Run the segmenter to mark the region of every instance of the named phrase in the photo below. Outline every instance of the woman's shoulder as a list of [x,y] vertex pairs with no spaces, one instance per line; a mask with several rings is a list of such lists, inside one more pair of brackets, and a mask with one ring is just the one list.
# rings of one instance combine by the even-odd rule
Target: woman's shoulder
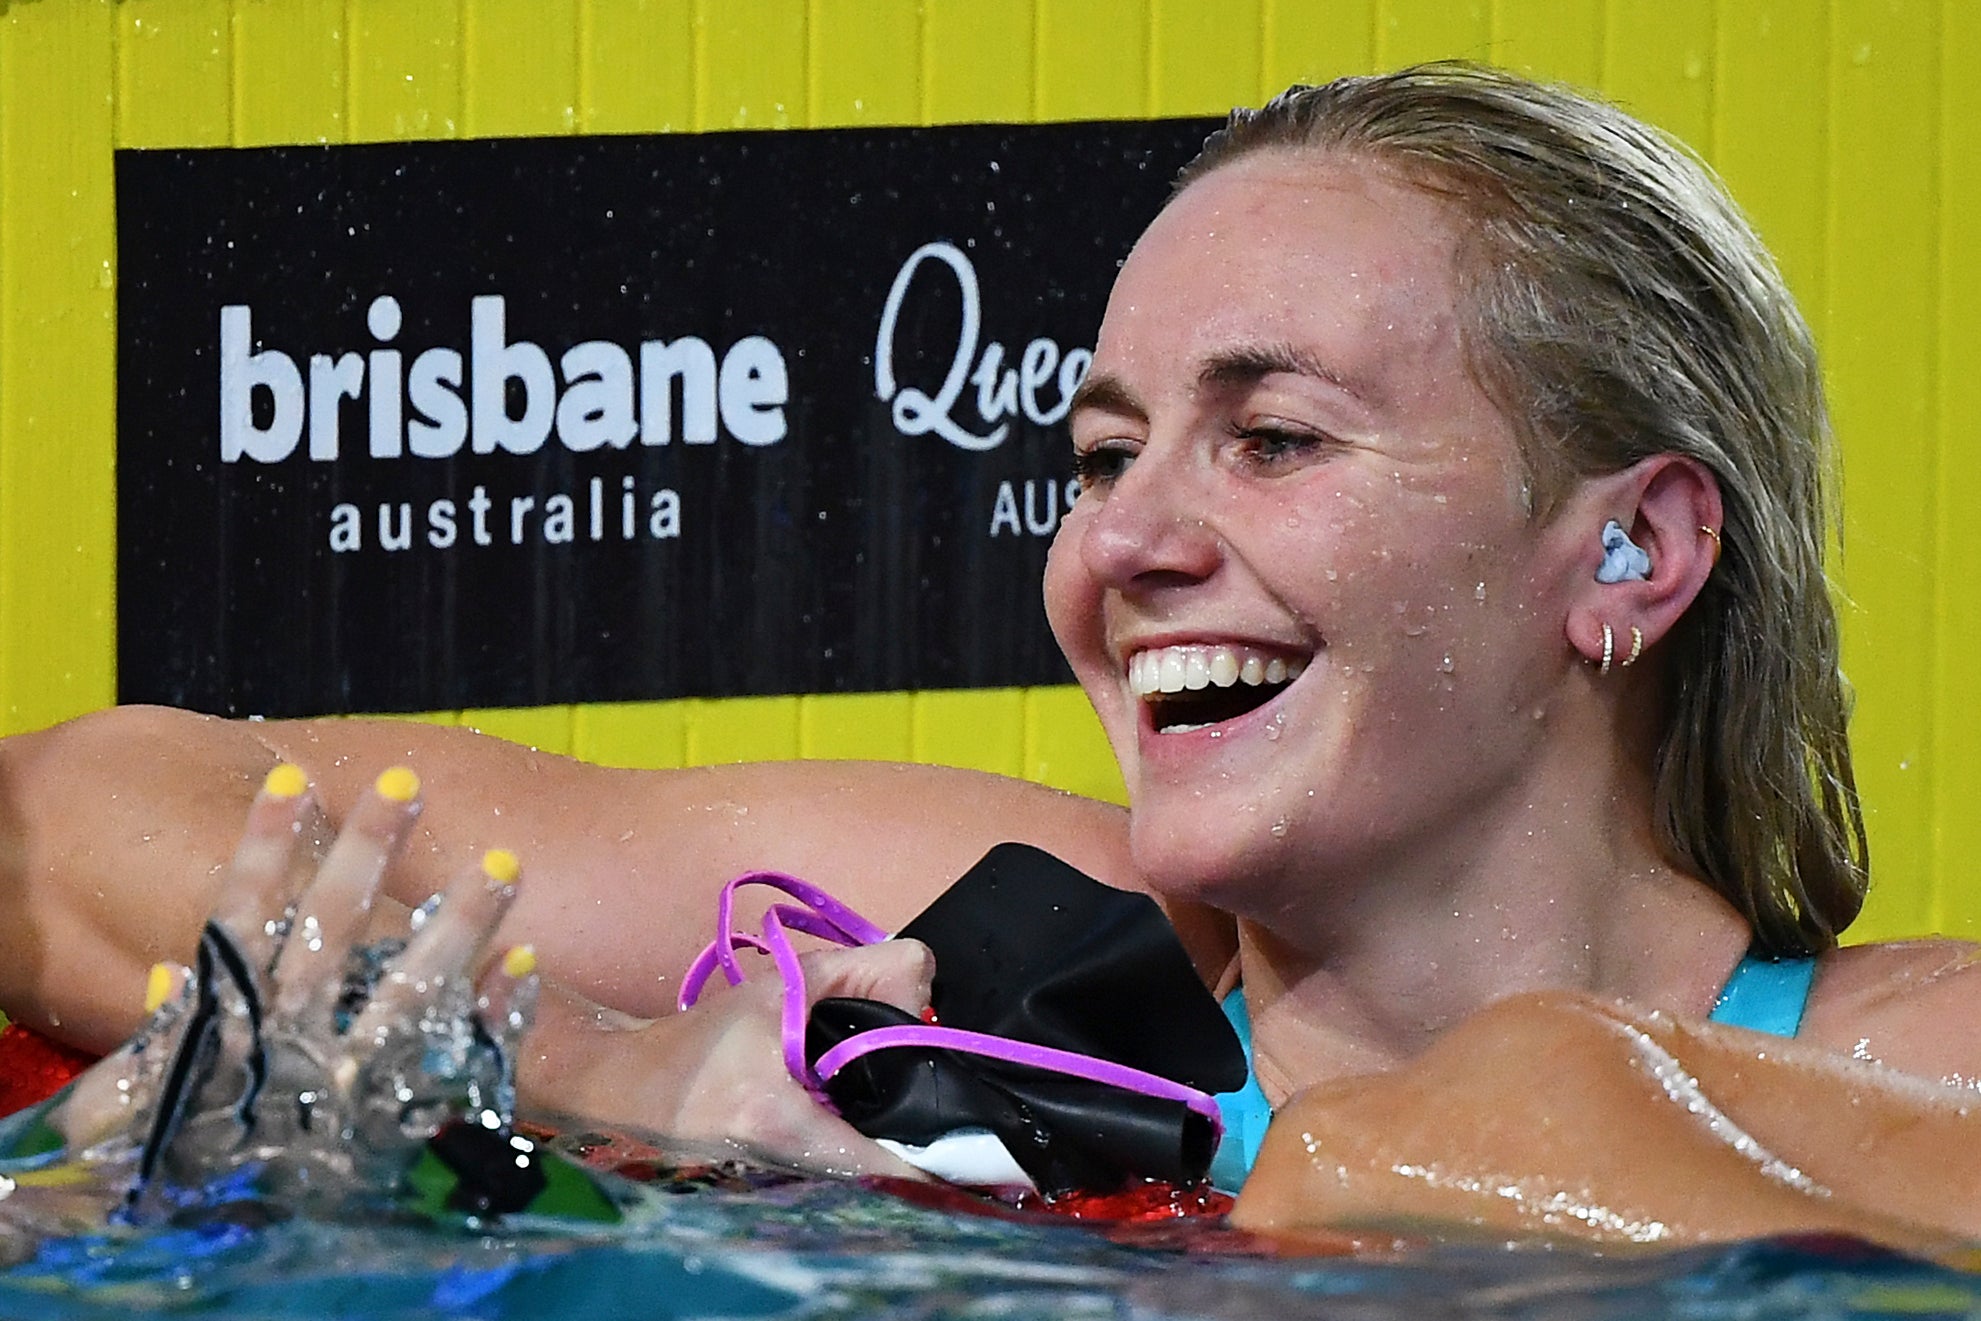
[[1876,1061],[1903,1071],[1974,1085],[1981,1084],[1981,945],[1958,940],[1936,938],[1854,945],[1833,950],[1822,958],[1803,1023],[1801,1038],[1858,1058]]

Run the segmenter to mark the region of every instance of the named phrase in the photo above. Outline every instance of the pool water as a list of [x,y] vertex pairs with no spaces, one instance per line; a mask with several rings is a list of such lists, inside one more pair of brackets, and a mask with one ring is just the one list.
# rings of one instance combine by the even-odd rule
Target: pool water
[[1656,1254],[1602,1257],[1575,1248],[1427,1247],[1378,1257],[1278,1256],[1206,1219],[1106,1228],[1039,1213],[1014,1213],[935,1193],[911,1200],[859,1185],[726,1170],[668,1174],[644,1184],[612,1184],[627,1210],[617,1225],[519,1216],[491,1225],[390,1214],[287,1220],[252,1198],[205,1211],[201,1222],[130,1230],[76,1229],[102,1190],[78,1184],[20,1188],[2,1203],[0,1318],[357,1318],[736,1317],[769,1318],[1412,1318],[1572,1318],[1981,1317],[1981,1277],[1843,1241],[1775,1241]]

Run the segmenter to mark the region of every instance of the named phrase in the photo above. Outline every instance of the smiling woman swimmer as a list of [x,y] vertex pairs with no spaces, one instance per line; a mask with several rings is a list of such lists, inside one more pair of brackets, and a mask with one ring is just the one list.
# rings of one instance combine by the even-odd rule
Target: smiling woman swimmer
[[[828,762],[647,773],[602,770],[450,730],[367,723],[234,724],[156,710],[111,711],[5,745],[12,893],[0,996],[35,1026],[101,1050],[133,1030],[150,964],[191,958],[240,812],[275,761],[308,767],[332,819],[367,810],[358,773],[401,762],[419,770],[431,799],[389,889],[413,905],[496,844],[535,863],[502,936],[536,946],[546,983],[519,1079],[525,1104],[755,1149],[830,1172],[905,1168],[810,1095],[785,1064],[778,979],[762,976],[673,1012],[717,888],[739,873],[771,867],[817,885],[894,931],[999,839],[1036,843],[1105,882],[1158,896],[1204,982],[1249,1029],[1250,1101],[1229,1100],[1227,1179],[1271,1119],[1234,1220],[1281,1233],[1391,1219],[1645,1243],[1830,1228],[1919,1247],[1981,1235],[1981,961],[1951,941],[1838,948],[1868,880],[1824,562],[1831,441],[1811,338],[1766,251],[1711,174],[1652,130],[1583,95],[1474,66],[1440,65],[1292,90],[1215,135],[1122,268],[1069,423],[1083,493],[1056,536],[1044,585],[1050,621],[1122,764],[1129,811],[957,770]],[[918,1015],[939,969],[916,943],[806,953],[804,995],[866,997]]]

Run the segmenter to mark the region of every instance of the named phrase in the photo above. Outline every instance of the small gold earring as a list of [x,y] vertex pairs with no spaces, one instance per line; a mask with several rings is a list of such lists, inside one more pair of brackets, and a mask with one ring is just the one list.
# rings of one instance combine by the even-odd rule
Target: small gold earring
[[1610,673],[1614,651],[1614,635],[1611,627],[1606,621],[1602,626],[1602,636],[1603,640],[1602,653],[1599,670],[1599,675],[1606,676]]
[[1619,668],[1627,668],[1635,662],[1641,654],[1643,642],[1642,632],[1637,626],[1631,626],[1631,646],[1628,654],[1620,663]]
[[1723,548],[1720,530],[1709,526],[1701,525],[1698,530],[1712,540],[1714,546],[1713,557],[1713,564],[1716,566],[1720,560]]

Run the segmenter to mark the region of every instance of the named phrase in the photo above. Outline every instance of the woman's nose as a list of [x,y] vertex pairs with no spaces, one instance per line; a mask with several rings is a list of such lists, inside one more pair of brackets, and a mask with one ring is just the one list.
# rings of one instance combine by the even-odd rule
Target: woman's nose
[[1210,521],[1208,503],[1188,464],[1146,452],[1111,483],[1079,497],[1081,502],[1094,501],[1087,514],[1080,550],[1088,572],[1105,585],[1123,590],[1185,583],[1206,578],[1216,569],[1222,555],[1222,540]]

